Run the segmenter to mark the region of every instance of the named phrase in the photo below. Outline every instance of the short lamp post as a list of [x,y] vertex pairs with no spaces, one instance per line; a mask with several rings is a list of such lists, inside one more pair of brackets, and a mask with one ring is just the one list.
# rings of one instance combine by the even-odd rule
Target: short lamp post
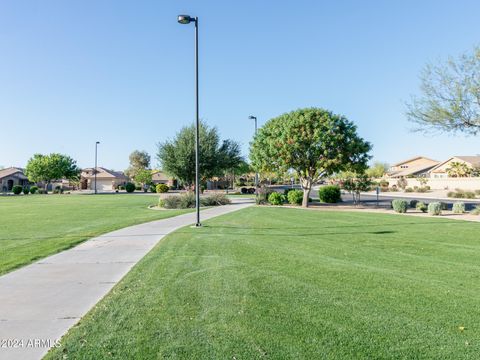
[[98,141],[96,141],[95,146],[95,159],[94,176],[94,193],[97,194],[97,161],[98,145],[101,143]]
[[198,17],[191,17],[188,15],[178,15],[177,19],[178,23],[186,25],[194,21],[195,27],[195,88],[196,116],[195,149],[195,184],[196,206],[196,222],[195,227],[201,227],[200,216],[200,192],[199,155],[199,110],[199,82],[198,59]]
[[[257,117],[250,115],[248,118],[255,121],[255,135],[257,135]],[[258,172],[256,172],[255,177],[255,187],[257,190],[258,186],[259,176]]]

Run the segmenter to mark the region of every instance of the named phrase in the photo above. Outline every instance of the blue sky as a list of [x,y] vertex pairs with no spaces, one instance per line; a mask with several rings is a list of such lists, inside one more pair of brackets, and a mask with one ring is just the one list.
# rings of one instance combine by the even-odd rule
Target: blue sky
[[480,2],[472,0],[446,1],[306,1],[251,0],[239,1],[52,1],[3,0],[0,5],[0,166],[23,166],[34,153],[60,152],[73,156],[81,167],[92,166],[95,140],[100,140],[99,165],[119,170],[127,168],[129,153],[135,149],[146,150],[154,157],[157,142],[173,137],[180,128],[194,121],[193,64],[193,27],[176,24],[176,14],[184,13],[200,16],[201,117],[218,128],[223,138],[231,138],[240,142],[246,156],[254,125],[247,118],[249,114],[257,115],[260,125],[266,120],[293,109],[310,106],[323,107],[345,115],[357,124],[361,135],[372,143],[374,159],[391,163],[419,154],[440,160],[452,155],[472,155],[480,153],[480,138],[456,136],[426,136],[409,132],[412,126],[406,119],[404,102],[419,90],[418,75],[425,63],[461,53],[480,43],[478,20]]

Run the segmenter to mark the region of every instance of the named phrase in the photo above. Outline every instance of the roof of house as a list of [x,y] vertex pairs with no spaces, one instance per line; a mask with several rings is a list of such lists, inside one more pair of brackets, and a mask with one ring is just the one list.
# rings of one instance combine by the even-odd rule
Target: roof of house
[[0,178],[2,178],[16,174],[18,174],[20,178],[24,179],[28,179],[27,178],[24,173],[24,170],[20,168],[12,167],[8,167],[10,168],[7,168],[0,170]]
[[426,172],[437,166],[437,165],[433,164],[430,164],[426,165],[422,165],[411,167],[397,171],[389,173],[389,176],[394,177],[404,177]]
[[[96,176],[98,180],[98,178],[113,179],[121,179],[128,180],[128,178],[123,172],[115,171],[103,168],[104,167],[97,167],[96,170],[97,171]],[[94,178],[95,176],[93,172],[95,168],[87,168],[82,170],[82,176],[86,178]]]
[[157,171],[152,174],[152,181],[166,181],[170,180],[170,176],[169,178],[168,175],[161,171]]
[[403,164],[411,162],[418,159],[422,159],[422,158],[430,161],[438,163],[438,161],[428,158],[424,156],[417,156],[400,162],[391,166],[394,167],[399,166]]
[[447,163],[455,159],[457,159],[465,162],[469,164],[474,167],[479,167],[480,165],[480,156],[454,156],[442,162],[435,166],[432,170],[433,171]]

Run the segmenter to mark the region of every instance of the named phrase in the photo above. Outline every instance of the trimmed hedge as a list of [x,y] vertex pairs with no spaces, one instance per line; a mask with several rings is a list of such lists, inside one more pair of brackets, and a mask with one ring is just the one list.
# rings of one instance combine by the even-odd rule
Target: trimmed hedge
[[423,212],[424,213],[426,213],[428,209],[428,207],[425,203],[421,202],[418,202],[416,205],[416,209]]
[[465,213],[465,203],[461,202],[458,202],[453,204],[453,212],[457,214],[461,214]]
[[36,186],[32,186],[31,188],[30,186],[30,190],[29,188],[31,194],[34,194],[38,192],[38,187]]
[[128,182],[127,184],[126,182],[125,189],[127,193],[133,193],[136,189],[136,188],[135,184]]
[[294,190],[290,189],[290,190],[287,194],[287,198],[289,203],[293,205],[301,205],[303,201],[303,191],[299,190]]
[[282,205],[284,201],[284,196],[281,194],[277,192],[272,192],[268,197],[268,202],[272,205]]
[[409,204],[406,200],[396,199],[392,201],[392,207],[396,213],[406,213],[409,206]]
[[433,202],[428,205],[428,212],[429,214],[434,216],[441,215],[442,211],[442,204],[439,202]]
[[324,186],[319,189],[319,197],[321,202],[328,203],[336,203],[340,201],[341,199],[341,191],[339,186],[335,185],[326,185],[328,186]]
[[14,185],[12,188],[12,190],[13,194],[18,195],[23,191],[23,187],[19,185]]
[[169,188],[168,185],[160,183],[156,185],[156,192],[159,193],[164,193],[168,192]]

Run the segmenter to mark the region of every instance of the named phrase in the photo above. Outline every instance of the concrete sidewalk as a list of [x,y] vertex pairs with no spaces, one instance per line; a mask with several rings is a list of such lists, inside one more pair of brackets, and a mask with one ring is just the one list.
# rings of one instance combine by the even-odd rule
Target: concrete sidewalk
[[[83,316],[101,299],[110,291],[115,284],[167,234],[184,226],[195,223],[195,212],[121,229],[89,240],[71,249],[46,258],[0,277],[0,359],[39,359]],[[250,199],[235,199],[231,205],[212,208],[201,212],[202,221],[250,206],[254,202]]]

